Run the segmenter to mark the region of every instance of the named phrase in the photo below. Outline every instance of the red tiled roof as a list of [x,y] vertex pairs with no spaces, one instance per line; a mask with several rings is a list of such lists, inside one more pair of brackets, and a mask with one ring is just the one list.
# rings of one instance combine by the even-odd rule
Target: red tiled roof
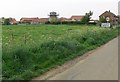
[[71,19],[81,19],[85,16],[71,16],[70,20]]
[[41,18],[38,20],[42,23],[48,22],[49,20],[49,18]]
[[38,17],[34,18],[22,18],[21,17],[20,22],[26,21],[39,22],[40,21]]

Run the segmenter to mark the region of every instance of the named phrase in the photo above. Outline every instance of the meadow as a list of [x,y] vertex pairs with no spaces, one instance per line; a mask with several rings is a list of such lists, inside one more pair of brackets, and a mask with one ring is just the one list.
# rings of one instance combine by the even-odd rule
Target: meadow
[[87,52],[100,46],[104,44],[114,38],[118,36],[118,29],[104,28],[99,27],[97,26],[77,25],[11,25],[5,26],[7,25],[3,26],[2,27],[2,75],[3,79],[16,80],[28,80],[33,78],[34,77],[41,75],[46,72],[50,70],[50,69],[62,64],[72,59],[82,55]]

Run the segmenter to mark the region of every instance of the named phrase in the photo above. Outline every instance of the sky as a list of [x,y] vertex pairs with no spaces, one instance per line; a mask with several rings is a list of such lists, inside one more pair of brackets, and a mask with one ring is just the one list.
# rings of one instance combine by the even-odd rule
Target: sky
[[0,17],[9,17],[16,18],[18,20],[23,17],[35,17],[44,18],[48,17],[49,12],[54,11],[58,13],[59,15],[59,17],[65,17],[69,18],[73,15],[83,15],[91,10],[92,12],[93,10],[93,14],[92,19],[98,19],[99,15],[106,11],[106,10],[109,11],[109,10],[115,14],[118,15],[118,3],[120,0],[1,0],[0,3],[0,8],[1,12],[0,13]]

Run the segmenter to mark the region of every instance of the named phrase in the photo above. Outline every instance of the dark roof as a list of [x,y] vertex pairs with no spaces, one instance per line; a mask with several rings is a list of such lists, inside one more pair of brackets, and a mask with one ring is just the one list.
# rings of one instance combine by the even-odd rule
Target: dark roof
[[110,10],[108,11],[106,11],[99,16],[99,17],[106,13],[109,13],[114,16],[117,17],[114,13],[110,12]]
[[56,13],[58,12],[53,12],[55,11],[51,12],[50,12],[49,16],[58,16],[60,15]]

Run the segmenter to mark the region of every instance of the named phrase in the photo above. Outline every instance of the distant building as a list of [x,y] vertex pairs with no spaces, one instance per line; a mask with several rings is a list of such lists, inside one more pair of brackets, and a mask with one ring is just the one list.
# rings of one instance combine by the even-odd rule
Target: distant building
[[61,17],[60,20],[61,22],[65,22],[65,21],[69,22],[73,22],[80,21],[82,20],[84,16],[81,15],[77,16],[79,15],[74,15],[69,18]]
[[115,25],[118,24],[118,16],[117,16],[113,13],[109,11],[111,10],[107,11],[106,11],[99,16],[99,20],[101,20],[101,18],[106,20],[110,20],[108,21],[111,25]]
[[9,23],[12,25],[16,25],[18,23],[15,18],[9,18]]
[[49,20],[49,18],[40,18],[40,24],[44,24],[48,22]]
[[50,22],[54,22],[58,21],[58,16],[60,15],[55,12],[49,12],[51,13],[47,16],[49,16],[49,20]]
[[70,18],[61,17],[59,20],[61,21],[59,22],[71,21]]
[[70,20],[71,18],[71,21],[81,21],[84,17],[85,16],[81,16],[73,15],[75,16],[71,16]]
[[40,23],[40,19],[37,17],[35,18],[22,18],[20,19],[20,23],[27,24],[39,24]]

